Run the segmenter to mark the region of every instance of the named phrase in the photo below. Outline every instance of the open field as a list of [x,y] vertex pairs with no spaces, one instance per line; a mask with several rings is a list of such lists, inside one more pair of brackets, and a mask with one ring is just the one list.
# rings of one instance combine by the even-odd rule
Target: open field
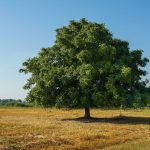
[[0,108],[0,150],[18,150],[22,149],[29,150],[47,150],[45,149],[55,150],[59,149],[68,150],[95,150],[99,149],[114,150],[150,150],[150,110],[146,109],[141,111],[127,110],[129,111],[123,111],[123,115],[126,116],[121,119],[116,117],[119,115],[119,110],[104,110],[92,109],[91,112],[92,116],[97,118],[87,121],[78,117],[82,117],[84,113],[82,109],[76,110],[65,110],[49,109],[45,110],[40,108]]

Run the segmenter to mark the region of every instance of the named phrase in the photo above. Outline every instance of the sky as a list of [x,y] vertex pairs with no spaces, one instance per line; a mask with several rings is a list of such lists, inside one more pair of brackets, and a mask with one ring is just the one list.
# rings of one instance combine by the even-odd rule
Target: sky
[[[74,20],[78,21],[82,18],[86,18],[87,20],[99,23],[105,23],[106,27],[112,32],[114,37],[117,38],[128,41],[130,45],[131,50],[136,49],[141,49],[145,52],[142,54],[150,59],[150,9],[150,0],[0,0],[0,99],[8,98],[19,99],[24,99],[27,93],[22,87],[26,82],[27,78],[29,78],[29,75],[20,74],[18,70],[21,68],[23,62],[30,57],[35,57],[42,47],[48,47],[52,46],[55,40],[55,30],[60,27],[64,26],[68,24],[70,20]],[[146,70],[150,73],[150,65],[147,65]],[[146,76],[150,80],[150,75]]]

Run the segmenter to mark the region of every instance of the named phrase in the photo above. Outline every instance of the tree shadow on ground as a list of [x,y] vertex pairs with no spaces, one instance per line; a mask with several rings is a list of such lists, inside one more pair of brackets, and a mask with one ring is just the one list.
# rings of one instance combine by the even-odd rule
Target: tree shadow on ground
[[122,124],[133,124],[133,125],[137,124],[141,124],[150,125],[150,117],[138,117],[122,116],[116,116],[118,117],[103,118],[97,118],[91,117],[90,119],[86,119],[82,117],[76,118],[70,118],[60,119],[63,121],[75,121],[85,123],[107,123]]

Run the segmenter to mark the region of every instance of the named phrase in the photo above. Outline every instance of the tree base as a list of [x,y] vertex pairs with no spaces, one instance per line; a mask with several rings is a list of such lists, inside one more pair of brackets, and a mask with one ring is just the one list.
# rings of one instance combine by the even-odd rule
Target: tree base
[[84,119],[91,119],[90,112],[90,108],[85,108],[85,112]]

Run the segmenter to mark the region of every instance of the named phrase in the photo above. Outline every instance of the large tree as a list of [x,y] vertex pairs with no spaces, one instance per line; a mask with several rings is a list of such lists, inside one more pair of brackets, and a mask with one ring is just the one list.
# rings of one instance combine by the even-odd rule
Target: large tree
[[142,93],[142,89],[146,87],[146,81],[142,81],[142,76],[146,76],[146,71],[142,69],[146,65],[149,60],[142,57],[142,50],[130,50],[128,42],[113,38],[113,37],[109,30],[102,24],[90,22],[85,19],[82,19],[78,22],[74,21],[70,21],[69,25],[56,30],[56,40],[53,46],[47,48],[43,48],[36,57],[26,60],[23,64],[23,66],[20,72],[29,73],[32,75],[28,80],[24,88],[29,90],[26,100],[35,102],[44,106],[71,107],[81,107],[85,108],[85,118],[90,118],[90,107],[106,107],[111,106],[115,107],[122,106],[128,107],[133,106],[134,101],[139,97],[141,98]]

